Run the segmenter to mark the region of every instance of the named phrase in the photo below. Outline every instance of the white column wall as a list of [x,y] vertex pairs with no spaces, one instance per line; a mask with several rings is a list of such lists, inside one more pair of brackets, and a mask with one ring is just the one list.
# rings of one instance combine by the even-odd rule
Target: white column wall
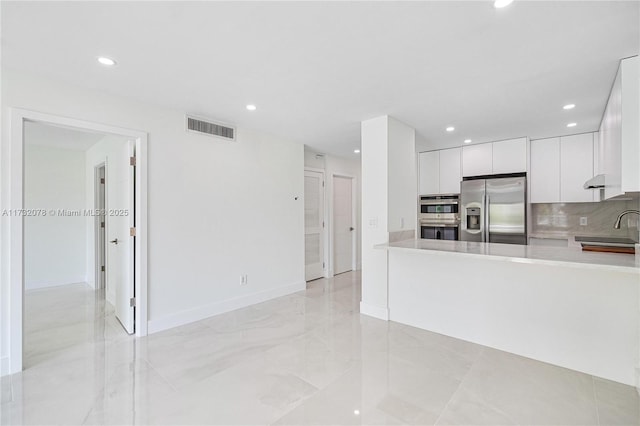
[[361,313],[383,319],[388,319],[387,252],[374,249],[375,245],[389,242],[389,233],[402,230],[401,225],[403,221],[406,229],[413,229],[417,217],[416,206],[417,183],[415,153],[415,130],[388,115],[361,122],[362,176],[362,290]]
[[417,222],[417,167],[415,147],[415,130],[403,123],[389,116],[388,129],[388,232],[415,230]]

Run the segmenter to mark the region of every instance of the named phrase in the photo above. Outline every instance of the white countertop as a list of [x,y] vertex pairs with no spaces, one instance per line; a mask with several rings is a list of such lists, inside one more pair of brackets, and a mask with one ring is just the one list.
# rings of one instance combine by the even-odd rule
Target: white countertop
[[604,269],[636,273],[640,274],[640,255],[612,253],[586,252],[574,247],[554,247],[473,242],[420,239],[411,239],[397,242],[375,245],[376,249],[399,250],[405,250],[414,251],[418,250],[448,254],[460,255],[506,261],[529,263],[574,266],[574,267]]

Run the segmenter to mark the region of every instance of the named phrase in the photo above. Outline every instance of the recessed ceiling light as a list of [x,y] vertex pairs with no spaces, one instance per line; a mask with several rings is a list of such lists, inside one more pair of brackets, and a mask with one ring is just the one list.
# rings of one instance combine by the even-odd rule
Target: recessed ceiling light
[[250,111],[254,111],[258,108],[255,105],[251,104],[250,104],[246,106],[246,109]]
[[495,0],[494,3],[494,7],[497,8],[503,8],[509,5],[514,1],[512,0]]
[[360,154],[360,150],[358,149],[354,149],[354,153],[358,154],[359,152]]
[[466,144],[470,143],[473,141],[470,139],[465,139],[464,142]]
[[568,104],[563,106],[563,109],[568,110],[575,108],[575,104]]
[[116,61],[110,58],[106,57],[98,57],[97,60],[100,64],[107,66],[112,66],[116,65]]
[[568,122],[567,127],[573,127],[577,126],[577,123],[573,122],[574,123],[569,123]]
[[455,127],[451,126],[447,127],[446,130],[447,132],[451,132],[455,130]]
[[360,414],[360,411],[356,409],[355,411],[354,409],[354,415],[356,415],[356,416]]

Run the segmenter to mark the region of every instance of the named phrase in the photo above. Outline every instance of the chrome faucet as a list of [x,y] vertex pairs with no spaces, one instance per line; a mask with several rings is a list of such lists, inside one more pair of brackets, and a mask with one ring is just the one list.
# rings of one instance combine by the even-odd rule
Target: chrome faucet
[[622,217],[626,215],[627,214],[632,213],[636,214],[640,216],[640,211],[638,210],[626,210],[622,212],[621,212],[617,218],[615,223],[614,225],[614,229],[620,229],[620,226]]

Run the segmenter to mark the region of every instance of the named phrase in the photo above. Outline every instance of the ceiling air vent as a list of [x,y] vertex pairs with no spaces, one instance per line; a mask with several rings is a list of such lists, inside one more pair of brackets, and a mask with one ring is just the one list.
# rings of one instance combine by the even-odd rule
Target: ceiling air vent
[[186,115],[187,123],[187,130],[189,131],[216,137],[222,138],[229,141],[235,141],[236,128],[225,125]]

